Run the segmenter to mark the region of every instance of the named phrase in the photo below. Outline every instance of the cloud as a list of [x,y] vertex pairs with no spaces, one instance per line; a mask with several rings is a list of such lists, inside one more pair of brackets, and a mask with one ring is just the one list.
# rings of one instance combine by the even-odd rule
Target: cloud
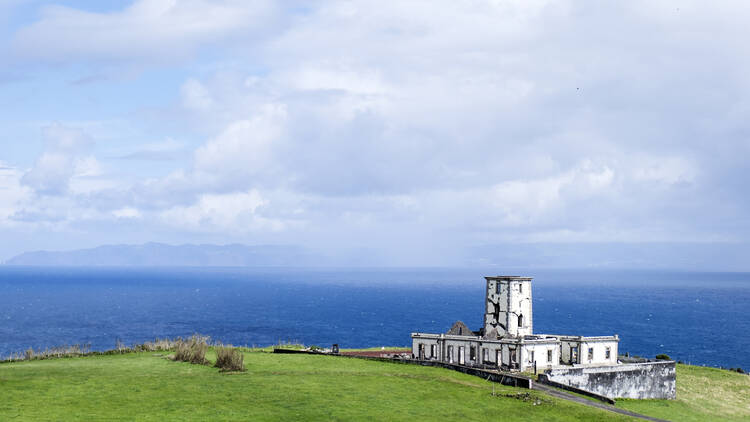
[[134,208],[128,207],[112,211],[112,215],[119,219],[136,219],[141,217],[142,215],[140,211]]
[[[702,192],[707,167],[715,166],[708,157],[697,158],[701,145],[690,136],[703,130],[684,118],[712,112],[699,103],[686,104],[674,94],[683,83],[673,78],[678,69],[689,69],[694,59],[686,51],[668,51],[673,41],[660,39],[648,44],[644,41],[662,25],[677,25],[667,14],[646,18],[633,6],[594,8],[589,4],[562,2],[455,2],[437,11],[429,1],[398,4],[330,2],[325,2],[261,50],[264,73],[228,78],[225,72],[204,78],[188,77],[181,89],[182,104],[196,120],[222,124],[217,134],[194,152],[192,166],[171,179],[172,185],[192,186],[195,192],[223,192],[241,189],[282,189],[305,198],[304,216],[316,221],[341,218],[355,225],[381,228],[386,222],[418,220],[452,232],[486,230],[494,235],[521,238],[612,238],[608,225],[619,227],[619,238],[650,238],[681,237],[688,224],[664,215],[685,194]],[[581,34],[600,30],[597,22],[604,18],[613,20],[631,37],[592,39]],[[644,56],[662,60],[657,72],[643,67]],[[643,231],[646,225],[663,228],[661,233]],[[695,78],[703,77],[704,68],[695,66]]]
[[249,3],[236,0],[209,1],[204,0],[136,0],[129,6],[119,11],[100,13],[91,12],[60,6],[44,6],[39,20],[17,32],[12,44],[17,54],[28,59],[57,62],[87,61],[98,60],[121,62],[140,60],[161,62],[167,60],[186,58],[198,49],[239,34],[251,36],[274,23],[274,3],[262,0]]
[[248,232],[260,229],[273,230],[281,230],[285,227],[282,221],[264,217],[258,213],[259,208],[268,203],[256,189],[251,191],[217,195],[202,195],[197,202],[189,206],[181,206],[168,209],[160,213],[160,217],[166,224],[181,227],[186,227],[192,230],[205,231],[219,230],[223,232]]
[[98,164],[94,156],[84,156],[93,144],[93,141],[84,131],[57,123],[43,128],[43,136],[45,140],[45,150],[39,157],[31,170],[25,173],[22,179],[23,184],[42,194],[59,195],[66,192],[73,176],[87,176],[98,170]]
[[120,154],[115,158],[122,160],[162,161],[173,161],[185,155],[185,144],[170,138],[162,142],[138,145],[136,150]]
[[207,89],[198,81],[196,79],[190,78],[182,85],[181,92],[184,106],[189,109],[204,111],[210,109],[213,104],[213,101]]
[[[465,246],[503,241],[621,241],[625,242],[739,240],[750,234],[747,218],[750,202],[742,179],[748,171],[749,58],[741,54],[750,10],[730,1],[717,6],[688,1],[677,10],[665,2],[614,3],[557,1],[455,1],[435,6],[434,2],[323,1],[303,4],[263,3],[139,0],[116,12],[92,13],[66,8],[45,8],[39,20],[17,33],[13,43],[32,60],[85,64],[89,75],[105,74],[100,62],[136,63],[153,62],[188,63],[172,74],[180,78],[160,92],[168,105],[142,107],[126,118],[162,139],[174,137],[182,142],[151,144],[134,136],[120,142],[114,162],[98,158],[76,133],[59,133],[24,178],[25,187],[64,198],[47,198],[44,207],[28,207],[28,216],[57,218],[52,200],[69,200],[82,218],[149,223],[186,237],[210,233],[327,243],[341,249],[364,242],[387,250],[425,249],[434,244]],[[114,166],[130,183],[112,184],[107,165]],[[140,173],[151,161],[164,160],[146,177]]]
[[236,183],[243,183],[243,179],[255,177],[273,172],[273,163],[271,154],[275,144],[283,135],[287,113],[284,105],[272,104],[262,106],[257,114],[248,119],[233,122],[217,136],[194,151],[194,169],[195,175],[206,179],[209,184],[222,184],[226,186],[230,186]]
[[22,172],[15,168],[6,165],[0,161],[0,227],[6,226],[12,223],[11,218],[18,210],[20,207],[30,199],[32,193],[30,189],[21,184]]

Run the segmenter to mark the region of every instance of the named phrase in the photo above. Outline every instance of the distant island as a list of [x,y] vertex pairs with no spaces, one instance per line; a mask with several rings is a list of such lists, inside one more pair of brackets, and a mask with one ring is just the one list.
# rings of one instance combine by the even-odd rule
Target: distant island
[[252,246],[239,244],[221,245],[199,244],[171,245],[153,242],[139,245],[106,245],[93,248],[68,251],[41,251],[25,252],[6,261],[4,265],[25,266],[194,266],[200,267],[241,266],[311,266],[324,264],[326,260],[300,246],[280,245],[260,245]]

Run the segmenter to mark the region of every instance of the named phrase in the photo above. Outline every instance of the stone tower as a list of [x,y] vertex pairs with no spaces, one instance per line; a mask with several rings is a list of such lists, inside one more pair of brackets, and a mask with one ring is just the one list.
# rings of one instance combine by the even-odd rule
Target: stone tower
[[487,282],[486,299],[486,308],[484,326],[484,332],[485,338],[516,337],[533,334],[531,277],[509,276],[496,276],[492,277],[485,277]]

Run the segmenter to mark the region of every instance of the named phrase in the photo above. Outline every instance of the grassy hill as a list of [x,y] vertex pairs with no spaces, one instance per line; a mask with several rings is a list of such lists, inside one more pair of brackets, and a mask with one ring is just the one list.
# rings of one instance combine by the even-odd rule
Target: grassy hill
[[[174,420],[416,420],[486,420],[494,415],[510,419],[565,421],[594,420],[629,420],[623,416],[553,398],[537,392],[494,385],[481,379],[445,369],[324,356],[270,354],[265,350],[245,351],[246,373],[220,373],[216,368],[170,361],[161,353],[132,353],[117,355],[41,360],[0,364],[0,420],[128,420],[151,421]],[[714,420],[731,421],[750,420],[750,377],[718,369],[677,365],[677,400],[618,400],[617,406],[643,414],[676,421],[697,421]],[[210,361],[216,357],[209,351]]]
[[616,414],[551,398],[540,393],[495,385],[496,396],[492,396],[493,386],[482,379],[443,369],[324,356],[280,355],[258,352],[247,352],[245,358],[247,373],[221,374],[216,368],[169,361],[158,353],[138,353],[6,363],[0,365],[0,420],[132,420],[147,421],[180,420],[482,420],[498,417],[513,419],[563,421],[596,420],[629,420]]
[[724,421],[750,421],[750,376],[715,368],[693,366],[678,364],[677,369],[676,400],[618,400],[616,406],[635,412],[659,418],[677,421],[705,421],[709,420]]

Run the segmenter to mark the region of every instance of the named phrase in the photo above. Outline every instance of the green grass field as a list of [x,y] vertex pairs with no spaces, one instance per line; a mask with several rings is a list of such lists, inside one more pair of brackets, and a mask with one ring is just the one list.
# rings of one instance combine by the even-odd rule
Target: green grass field
[[750,421],[750,376],[719,369],[677,364],[677,400],[618,400],[616,406],[635,412],[655,417],[676,421]]
[[135,353],[120,355],[80,357],[0,364],[0,420],[132,420],[147,421],[180,420],[476,420],[523,418],[527,420],[573,421],[586,420],[629,420],[619,415],[551,398],[540,393],[530,392],[530,399],[502,396],[530,391],[495,385],[497,396],[492,396],[493,386],[482,379],[439,368],[324,356],[282,355],[249,351],[245,357],[247,372],[236,374],[220,373],[216,368],[169,361],[158,353]]

